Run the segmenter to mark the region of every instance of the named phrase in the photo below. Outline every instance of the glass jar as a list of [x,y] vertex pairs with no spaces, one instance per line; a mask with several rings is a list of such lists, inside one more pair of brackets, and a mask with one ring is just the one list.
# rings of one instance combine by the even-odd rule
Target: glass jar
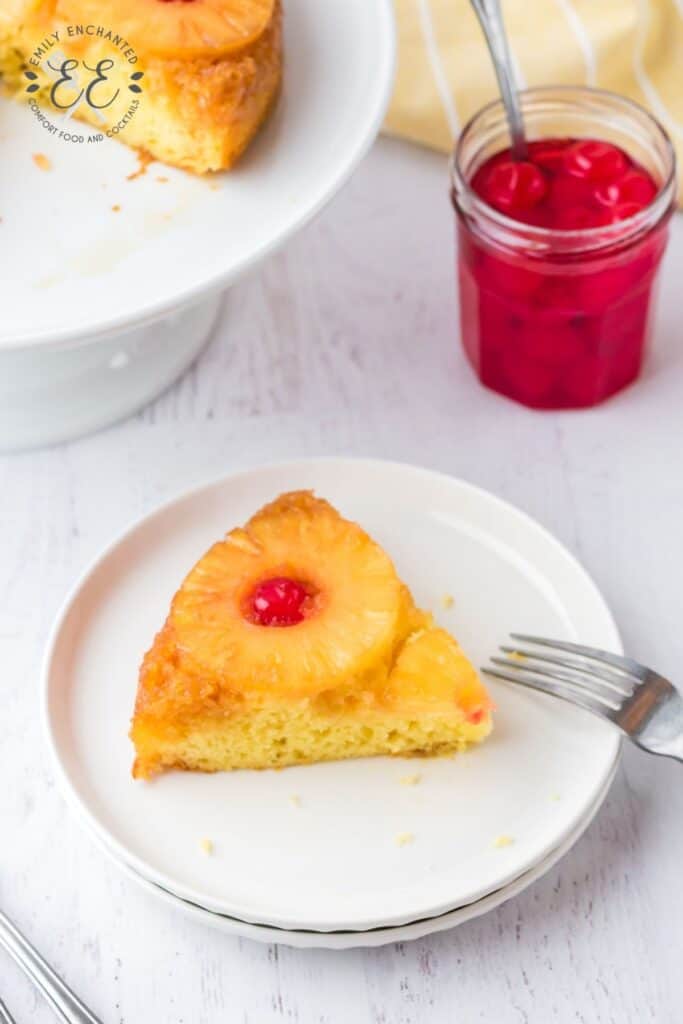
[[630,218],[605,226],[566,230],[532,226],[513,220],[487,204],[469,187],[474,173],[487,159],[511,145],[503,107],[499,100],[481,109],[462,131],[451,161],[452,199],[456,210],[461,331],[465,352],[483,384],[530,407],[549,409],[594,406],[633,382],[639,375],[652,321],[654,285],[667,241],[668,223],[675,201],[675,155],[667,133],[651,115],[630,100],[601,90],[575,87],[545,87],[520,93],[528,139],[596,139],[617,145],[652,176],[660,189],[650,204]]

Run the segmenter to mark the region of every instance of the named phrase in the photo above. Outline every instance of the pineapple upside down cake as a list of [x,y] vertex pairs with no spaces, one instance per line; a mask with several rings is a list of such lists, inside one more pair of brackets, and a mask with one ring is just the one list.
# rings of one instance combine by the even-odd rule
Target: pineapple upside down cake
[[207,771],[271,767],[382,754],[432,754],[458,751],[485,738],[491,730],[491,702],[480,678],[454,639],[416,606],[387,554],[356,524],[345,519],[326,501],[304,491],[284,494],[253,516],[244,528],[233,529],[200,559],[175,594],[167,620],[142,663],[131,733],[136,752],[133,775],[143,779],[169,768]]
[[[169,164],[200,173],[232,167],[264,121],[279,92],[282,70],[282,16],[280,0],[0,0],[0,75],[5,89],[31,102],[47,95],[58,72],[53,65],[49,80],[43,74],[54,51],[74,64],[66,73],[78,81],[72,92],[89,82],[99,65],[105,78],[73,107],[75,117],[123,142]],[[69,82],[62,84],[60,95],[70,102]],[[36,80],[35,90],[27,89],[27,69]],[[85,79],[77,78],[83,68],[89,69]]]

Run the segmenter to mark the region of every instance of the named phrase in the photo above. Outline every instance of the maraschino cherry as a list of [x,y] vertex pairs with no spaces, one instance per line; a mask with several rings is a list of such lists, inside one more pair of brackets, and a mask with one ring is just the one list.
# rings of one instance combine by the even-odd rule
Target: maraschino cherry
[[[620,232],[613,225],[634,217],[649,207],[659,194],[656,180],[619,147],[596,139],[552,138],[528,142],[524,161],[515,161],[510,148],[492,155],[474,172],[470,187],[488,205],[512,220],[549,232],[544,239],[548,252],[536,257],[528,250],[518,253],[484,243],[461,227],[461,284],[463,331],[466,348],[484,384],[535,408],[570,408],[592,405],[619,390],[637,377],[642,359],[650,300],[650,285],[665,244],[665,232],[643,233],[616,259],[559,258],[563,248],[554,242],[565,232],[588,232],[617,246]],[[576,243],[590,247],[590,238]]]
[[591,139],[550,139],[530,142],[526,161],[514,161],[509,149],[490,157],[476,172],[471,182],[473,190],[492,207],[513,219],[539,227],[557,230],[582,230],[606,226],[633,216],[650,204],[657,194],[657,187],[651,176],[615,145]]
[[525,161],[505,160],[492,166],[485,183],[485,199],[502,212],[509,212],[513,217],[516,212],[532,209],[543,199],[547,191],[547,183],[541,170],[532,163]]
[[247,616],[255,624],[265,626],[285,627],[295,625],[303,621],[306,616],[306,603],[311,595],[309,589],[302,583],[288,577],[281,576],[267,579],[260,582],[252,592],[247,603]]

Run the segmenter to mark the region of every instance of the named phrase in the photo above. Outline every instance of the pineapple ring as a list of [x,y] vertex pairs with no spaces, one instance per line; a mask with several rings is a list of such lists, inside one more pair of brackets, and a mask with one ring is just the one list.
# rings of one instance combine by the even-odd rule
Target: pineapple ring
[[[244,529],[233,530],[223,541],[217,543],[191,572],[173,602],[168,624],[188,675],[198,681],[204,674],[221,680],[221,693],[233,697],[241,692],[306,698],[354,680],[371,685],[386,679],[399,647],[410,632],[415,612],[410,599],[387,555],[360,527],[341,518],[328,503],[304,491],[283,496],[256,515]],[[303,621],[288,629],[269,629],[249,621],[243,614],[245,601],[261,581],[274,577],[286,577],[307,582],[315,593],[315,608]]]
[[57,18],[70,23],[101,25],[124,37],[137,52],[161,57],[191,60],[206,57],[215,58],[236,52],[253,44],[269,26],[274,14],[275,0],[165,0],[57,0],[55,12]]

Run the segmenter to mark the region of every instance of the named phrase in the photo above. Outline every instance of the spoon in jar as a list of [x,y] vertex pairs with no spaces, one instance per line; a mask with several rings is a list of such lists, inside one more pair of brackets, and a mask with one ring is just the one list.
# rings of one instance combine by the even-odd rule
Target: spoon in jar
[[493,63],[507,117],[511,138],[511,151],[513,159],[523,161],[527,159],[527,147],[522,116],[508,41],[506,34],[499,0],[470,0],[481,25]]

